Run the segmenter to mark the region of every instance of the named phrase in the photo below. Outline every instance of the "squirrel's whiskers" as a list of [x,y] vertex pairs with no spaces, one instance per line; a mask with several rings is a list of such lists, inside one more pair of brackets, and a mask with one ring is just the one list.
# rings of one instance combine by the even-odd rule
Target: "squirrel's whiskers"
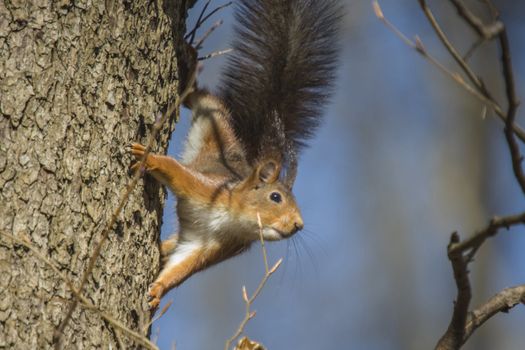
[[[168,290],[179,285],[194,273],[243,252],[262,235],[265,240],[279,240],[290,237],[303,228],[303,219],[292,192],[297,169],[297,156],[320,123],[321,107],[329,95],[334,77],[337,49],[336,36],[341,10],[336,0],[240,0],[237,9],[236,39],[223,76],[219,92],[215,95],[196,86],[183,102],[192,110],[192,122],[180,161],[161,155],[149,154],[145,162],[145,170],[172,191],[177,198],[177,212],[179,220],[179,233],[160,244],[163,268],[149,290],[150,307],[157,307],[161,298]],[[141,144],[132,144],[131,152],[139,160],[146,149]]]

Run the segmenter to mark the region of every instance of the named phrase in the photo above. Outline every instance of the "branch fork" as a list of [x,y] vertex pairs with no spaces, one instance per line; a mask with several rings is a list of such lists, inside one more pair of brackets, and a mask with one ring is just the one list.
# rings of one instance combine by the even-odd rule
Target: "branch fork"
[[[422,10],[441,42],[453,58],[468,81],[464,80],[461,74],[450,70],[428,53],[418,35],[413,42],[399,30],[386,18],[377,1],[373,1],[372,6],[377,17],[405,43],[442,71],[470,93],[494,110],[495,114],[504,122],[504,131],[512,161],[514,176],[521,190],[525,195],[525,174],[522,167],[523,158],[518,140],[525,143],[525,131],[515,124],[516,113],[519,105],[516,90],[509,43],[505,25],[499,19],[499,14],[490,0],[485,0],[494,20],[487,26],[459,0],[449,0],[456,9],[459,17],[480,36],[465,56],[461,56],[441,27],[425,0],[418,0]],[[501,229],[505,229],[525,223],[525,213],[517,215],[493,218],[486,228],[477,232],[469,238],[462,241],[456,231],[452,233],[447,249],[447,254],[452,266],[457,292],[451,320],[446,331],[437,344],[435,350],[453,350],[460,349],[474,332],[496,313],[507,312],[520,303],[525,304],[525,284],[503,289],[475,310],[468,312],[472,296],[472,290],[468,274],[468,264],[472,262],[476,253],[487,239],[497,234]],[[481,78],[475,73],[466,60],[480,44],[491,40],[497,40],[501,53],[502,76],[505,84],[506,108],[502,108],[499,103],[489,91]]]

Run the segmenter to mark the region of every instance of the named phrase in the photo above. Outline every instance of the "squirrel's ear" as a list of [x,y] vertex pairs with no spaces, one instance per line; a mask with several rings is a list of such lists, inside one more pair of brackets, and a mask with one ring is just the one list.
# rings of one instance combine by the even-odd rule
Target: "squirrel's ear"
[[273,160],[267,160],[259,163],[255,171],[256,173],[256,179],[262,182],[269,184],[274,183],[278,179],[280,174],[281,168],[280,164],[279,164]]
[[266,160],[258,163],[257,164],[251,175],[246,178],[240,188],[242,189],[255,188],[262,183],[271,184],[278,180],[280,174],[281,168],[281,164],[273,160]]

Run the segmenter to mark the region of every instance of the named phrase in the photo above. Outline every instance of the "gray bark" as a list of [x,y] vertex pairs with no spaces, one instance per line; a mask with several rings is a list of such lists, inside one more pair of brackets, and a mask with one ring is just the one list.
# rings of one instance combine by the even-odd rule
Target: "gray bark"
[[[128,169],[131,159],[126,148],[132,140],[144,143],[157,114],[176,96],[178,81],[176,52],[180,49],[187,6],[185,0],[171,1],[169,6],[159,1],[39,1],[7,0],[0,2],[0,230],[16,236],[27,235],[35,246],[52,261],[78,286],[88,260],[130,179]],[[161,223],[164,191],[147,178],[137,186],[105,245],[83,293],[88,299],[132,329],[143,334],[142,328],[151,318],[145,294],[157,271],[159,260],[157,243]],[[43,349],[52,347],[53,332],[64,317],[72,296],[66,285],[50,268],[27,249],[0,234],[0,348]],[[98,314],[78,306],[63,335],[64,348],[118,348],[114,331]],[[174,123],[173,119],[165,125],[157,140],[155,152],[164,152]],[[125,336],[121,336],[126,348],[139,347]]]

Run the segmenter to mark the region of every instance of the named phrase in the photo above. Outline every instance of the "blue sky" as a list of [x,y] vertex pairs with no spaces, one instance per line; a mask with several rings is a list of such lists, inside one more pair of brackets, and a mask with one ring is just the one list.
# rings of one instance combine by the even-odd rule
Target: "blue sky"
[[[406,46],[375,18],[369,1],[347,0],[343,37],[343,51],[338,77],[336,94],[327,108],[323,125],[301,158],[295,192],[307,226],[294,240],[268,244],[270,261],[284,257],[283,265],[270,281],[254,305],[257,315],[246,328],[247,335],[273,349],[431,349],[448,325],[455,293],[451,269],[446,256],[446,247],[450,233],[456,230],[464,237],[485,226],[491,216],[518,213],[525,207],[522,194],[514,181],[501,123],[490,114],[482,118],[483,105]],[[174,341],[179,349],[222,349],[225,340],[235,332],[244,312],[241,286],[253,291],[264,272],[260,247],[255,245],[249,252],[196,275],[162,300],[175,300],[169,311],[153,325],[153,333],[162,349],[169,349]],[[489,241],[470,268],[476,306],[501,288],[525,282],[523,229],[514,229]],[[429,51],[454,71],[458,70],[434,36],[416,1],[385,1],[381,2],[385,15],[409,36],[419,35]],[[474,336],[467,349],[517,349],[525,343],[525,335],[521,329],[525,319],[524,307],[518,307],[509,314],[496,317]],[[521,97],[525,83],[525,23],[522,19],[523,5],[509,1],[501,3],[503,18],[507,24],[513,52],[518,91]],[[473,37],[457,20],[453,10],[444,2],[432,1],[436,14],[460,49],[465,51]],[[488,43],[472,59],[473,68],[480,72],[494,91],[501,90],[496,49]],[[226,11],[214,17],[226,21],[206,42],[202,53],[227,48],[231,35],[231,13]],[[217,83],[224,58],[206,60],[199,82],[212,88]],[[189,124],[189,113],[185,110],[170,143],[169,155],[178,156]],[[163,237],[175,231],[178,226],[171,194],[164,215]],[[198,13],[198,6],[188,19],[190,27]],[[523,124],[521,109],[518,116]]]

